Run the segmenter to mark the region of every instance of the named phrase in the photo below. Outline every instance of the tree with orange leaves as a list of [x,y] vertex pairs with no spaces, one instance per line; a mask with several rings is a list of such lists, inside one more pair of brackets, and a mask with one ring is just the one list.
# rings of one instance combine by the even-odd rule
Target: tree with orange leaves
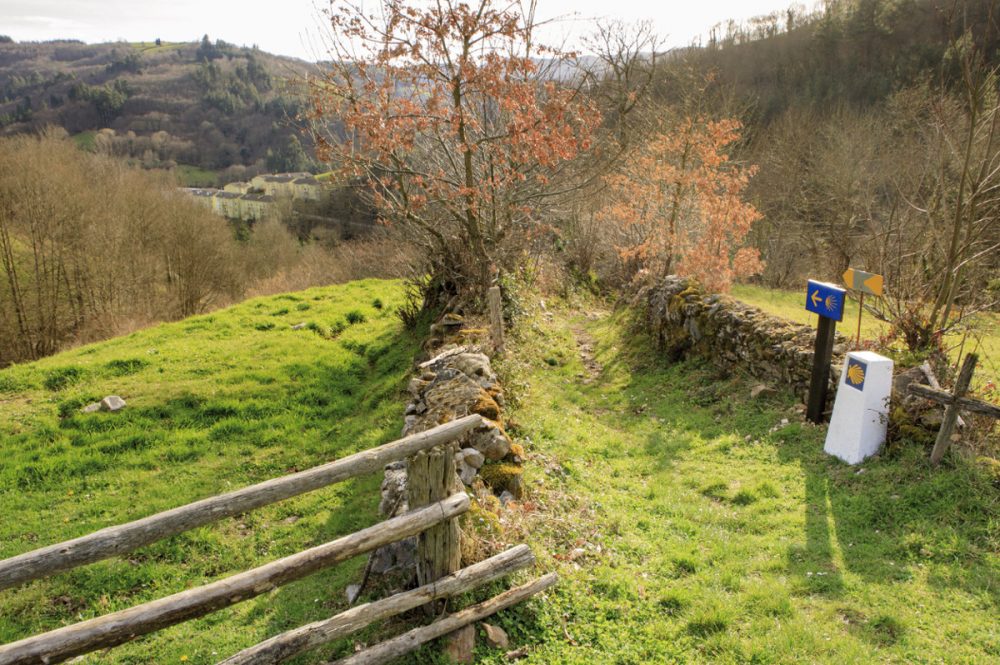
[[438,296],[455,294],[481,295],[498,273],[513,269],[552,200],[574,188],[571,161],[588,148],[601,117],[576,90],[561,83],[558,68],[565,54],[538,46],[532,37],[534,3],[522,12],[518,5],[479,0],[471,4],[445,0],[415,6],[404,0],[380,0],[377,13],[366,13],[359,4],[336,3],[328,13],[332,29],[330,70],[310,84],[311,108],[309,117],[321,159],[369,184],[373,201],[383,221],[408,229],[425,250]]
[[606,178],[611,200],[601,211],[601,217],[613,226],[616,248],[628,274],[658,278],[674,273],[696,278],[705,288],[715,291],[727,291],[734,278],[758,273],[763,267],[756,249],[741,246],[752,225],[762,215],[741,197],[756,168],[742,166],[730,160],[729,149],[739,138],[740,122],[731,119],[716,121],[698,117],[684,119],[674,129],[654,136],[631,156],[617,173]]

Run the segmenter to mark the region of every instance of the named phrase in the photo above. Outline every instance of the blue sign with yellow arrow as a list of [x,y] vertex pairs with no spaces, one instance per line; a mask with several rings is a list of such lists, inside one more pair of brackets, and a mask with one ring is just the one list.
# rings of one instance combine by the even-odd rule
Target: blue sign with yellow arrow
[[807,286],[806,309],[823,317],[837,321],[842,321],[843,317],[846,290],[828,283],[809,280]]

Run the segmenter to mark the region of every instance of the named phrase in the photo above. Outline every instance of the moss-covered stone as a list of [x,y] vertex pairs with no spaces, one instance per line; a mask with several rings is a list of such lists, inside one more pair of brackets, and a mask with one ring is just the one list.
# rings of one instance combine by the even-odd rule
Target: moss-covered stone
[[[810,327],[795,325],[723,296],[704,294],[696,283],[688,279],[668,277],[656,285],[643,290],[638,297],[645,307],[648,327],[655,332],[662,351],[673,361],[694,355],[705,357],[726,370],[737,368],[761,379],[784,385],[797,394],[803,394],[807,389],[812,369],[812,349],[815,333]],[[840,344],[832,362],[834,370],[842,364],[844,344]],[[831,371],[830,399],[834,396],[839,375]]]
[[482,560],[489,556],[487,544],[499,541],[503,535],[503,528],[500,522],[497,512],[481,504],[478,500],[473,500],[469,510],[460,517],[459,522],[461,533],[461,566],[467,566]]
[[511,492],[516,498],[520,498],[521,494],[523,467],[517,464],[509,463],[485,464],[480,470],[480,476],[484,482],[494,493],[499,494],[505,491]]

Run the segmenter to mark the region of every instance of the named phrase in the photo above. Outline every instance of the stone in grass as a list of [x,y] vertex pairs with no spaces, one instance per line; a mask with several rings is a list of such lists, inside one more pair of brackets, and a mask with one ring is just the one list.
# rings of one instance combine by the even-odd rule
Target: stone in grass
[[101,402],[94,402],[83,407],[81,410],[82,413],[93,413],[97,412],[101,410],[102,406]]
[[470,448],[465,448],[460,451],[466,464],[476,469],[481,468],[485,462],[485,458],[483,454],[474,448],[468,447]]
[[445,654],[455,663],[473,663],[476,635],[475,627],[472,625],[467,625],[451,633],[445,637]]
[[100,402],[102,410],[111,412],[115,412],[125,408],[126,402],[119,396],[111,395],[113,396],[107,396]]
[[499,627],[485,622],[481,624],[485,632],[487,645],[492,648],[507,649],[509,646],[509,638],[506,632]]
[[303,322],[302,323],[296,324],[290,327],[294,331],[295,331],[303,329],[307,327],[307,323]]
[[356,584],[352,584],[347,586],[345,592],[347,599],[348,604],[353,605],[357,599],[360,594],[361,589],[360,585]]

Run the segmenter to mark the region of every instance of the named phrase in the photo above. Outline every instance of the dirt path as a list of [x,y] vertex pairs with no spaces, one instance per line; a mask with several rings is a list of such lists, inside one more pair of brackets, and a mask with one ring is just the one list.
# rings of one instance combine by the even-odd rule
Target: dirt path
[[[581,361],[585,371],[577,375],[585,384],[593,383],[603,370],[603,366],[595,359],[595,340],[583,323],[574,323],[570,329],[574,338]],[[587,321],[596,321],[606,316],[608,312],[602,311],[592,311],[587,313]]]

